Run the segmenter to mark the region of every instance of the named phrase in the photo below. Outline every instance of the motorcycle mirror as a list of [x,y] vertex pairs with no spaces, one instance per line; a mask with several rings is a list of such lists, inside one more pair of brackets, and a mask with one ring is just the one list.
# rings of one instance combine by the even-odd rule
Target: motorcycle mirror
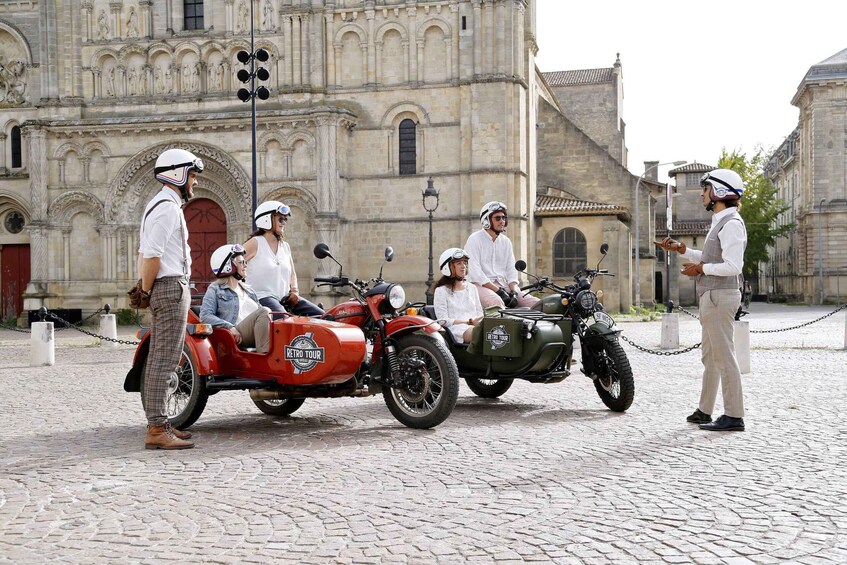
[[315,257],[319,259],[323,259],[331,256],[328,245],[324,243],[318,243],[314,248],[313,252]]
[[602,243],[600,247],[600,252],[602,255],[606,255],[608,251],[609,247],[608,243]]
[[527,266],[526,262],[522,260],[518,260],[517,262],[516,260],[515,266],[516,270],[520,272],[524,272]]
[[385,261],[390,262],[392,261],[394,256],[394,252],[392,247],[388,246],[387,248],[386,246],[384,253]]

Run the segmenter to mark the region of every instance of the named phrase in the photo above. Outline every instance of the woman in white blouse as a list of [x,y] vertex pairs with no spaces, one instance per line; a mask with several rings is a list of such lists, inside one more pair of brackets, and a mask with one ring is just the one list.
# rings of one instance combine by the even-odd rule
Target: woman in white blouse
[[468,272],[468,256],[462,248],[451,248],[444,251],[439,258],[439,267],[443,276],[435,283],[434,300],[435,313],[438,320],[447,320],[447,330],[450,331],[456,341],[470,343],[475,328],[479,326],[484,314],[476,286],[468,283],[466,279]]

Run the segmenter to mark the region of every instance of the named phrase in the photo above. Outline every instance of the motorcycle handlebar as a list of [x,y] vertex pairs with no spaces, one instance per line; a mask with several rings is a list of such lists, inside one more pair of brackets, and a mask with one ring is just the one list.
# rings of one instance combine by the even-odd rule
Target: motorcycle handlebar
[[332,277],[314,277],[314,281],[317,283],[322,283],[331,285],[336,286],[342,286],[350,283],[348,277],[340,277],[334,276]]

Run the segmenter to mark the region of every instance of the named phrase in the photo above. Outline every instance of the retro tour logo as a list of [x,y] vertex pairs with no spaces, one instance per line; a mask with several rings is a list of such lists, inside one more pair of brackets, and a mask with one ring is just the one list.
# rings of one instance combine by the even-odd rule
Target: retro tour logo
[[506,330],[504,325],[499,325],[491,329],[486,335],[486,339],[490,344],[492,351],[503,347],[510,342],[510,337]]
[[290,344],[285,346],[284,351],[284,359],[291,362],[295,369],[295,374],[309,371],[316,367],[318,363],[325,363],[325,349],[321,347],[312,339],[313,333],[307,333],[303,335],[295,337]]

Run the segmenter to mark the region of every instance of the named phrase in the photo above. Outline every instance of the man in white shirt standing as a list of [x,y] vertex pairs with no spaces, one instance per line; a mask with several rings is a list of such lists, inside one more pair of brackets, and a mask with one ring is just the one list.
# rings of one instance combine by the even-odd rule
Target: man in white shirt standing
[[[702,333],[702,360],[704,368],[699,406],[686,420],[699,425],[700,429],[714,431],[744,431],[744,411],[740,369],[737,361],[733,339],[733,321],[741,300],[742,270],[747,237],[745,224],[737,209],[744,191],[743,179],[735,172],[728,169],[716,169],[702,176],[700,183],[703,188],[701,197],[706,210],[713,212],[712,224],[702,251],[689,248],[683,243],[667,238],[657,244],[667,251],[675,250],[690,261],[683,265],[682,274],[696,278]],[[711,417],[714,407],[719,383],[722,390],[725,413],[713,422]]]
[[478,287],[480,300],[484,309],[492,307],[530,307],[537,303],[539,299],[521,292],[518,283],[518,273],[515,267],[515,259],[512,243],[505,234],[508,223],[507,207],[503,202],[493,201],[485,204],[480,211],[480,221],[482,228],[469,236],[464,248],[470,258],[468,280]]
[[180,360],[184,342],[185,325],[190,302],[189,278],[191,271],[191,254],[188,242],[188,232],[182,209],[183,204],[191,199],[197,182],[196,175],[204,170],[203,162],[192,153],[181,149],[168,149],[158,156],[154,170],[155,178],[163,184],[162,188],[147,204],[141,224],[138,268],[142,283],[142,290],[150,294],[150,306],[152,317],[150,343],[144,378],[142,402],[148,422],[145,449],[183,449],[193,447],[195,443],[188,441],[192,434],[172,428],[167,416],[166,403],[170,379]]

